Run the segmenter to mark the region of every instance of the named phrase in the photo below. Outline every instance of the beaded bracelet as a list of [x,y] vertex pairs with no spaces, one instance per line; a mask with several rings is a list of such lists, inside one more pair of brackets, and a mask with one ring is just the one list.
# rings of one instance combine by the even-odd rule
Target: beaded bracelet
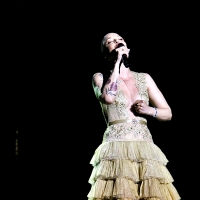
[[157,116],[157,108],[155,106],[154,108],[156,112],[155,115],[152,116],[155,117]]

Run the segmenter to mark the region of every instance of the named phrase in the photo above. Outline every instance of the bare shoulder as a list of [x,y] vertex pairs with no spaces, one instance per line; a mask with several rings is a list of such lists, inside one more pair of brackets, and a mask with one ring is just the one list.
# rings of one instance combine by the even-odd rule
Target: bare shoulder
[[142,73],[144,74],[146,79],[148,80],[152,80],[153,79],[151,75],[148,73]]
[[103,74],[101,72],[97,72],[93,74],[93,79],[95,79],[97,77],[103,77]]
[[157,91],[158,87],[155,81],[151,75],[147,73],[145,73],[145,77],[147,86],[150,90],[150,88],[155,89],[156,89]]
[[143,73],[145,77],[147,83],[155,82],[154,81],[152,77],[149,73]]
[[100,72],[98,72],[94,74],[92,78],[92,82],[93,86],[97,86],[97,87],[101,88],[101,87],[103,83],[103,74]]

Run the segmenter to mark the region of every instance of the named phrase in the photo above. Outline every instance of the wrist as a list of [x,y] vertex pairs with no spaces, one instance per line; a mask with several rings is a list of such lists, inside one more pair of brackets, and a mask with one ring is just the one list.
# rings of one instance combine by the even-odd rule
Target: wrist
[[153,107],[154,109],[153,115],[151,115],[155,118],[157,116],[158,112],[156,107]]
[[115,67],[113,71],[113,75],[117,77],[118,79],[119,75],[119,68]]

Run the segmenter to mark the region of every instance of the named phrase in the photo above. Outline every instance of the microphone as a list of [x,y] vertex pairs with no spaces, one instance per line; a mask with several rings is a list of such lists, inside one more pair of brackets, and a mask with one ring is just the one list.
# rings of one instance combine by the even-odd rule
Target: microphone
[[[126,68],[130,67],[129,66],[128,59],[126,54],[123,54],[122,57],[121,62],[122,64],[122,61]],[[118,48],[124,46],[124,44],[123,43],[119,43],[117,47]]]

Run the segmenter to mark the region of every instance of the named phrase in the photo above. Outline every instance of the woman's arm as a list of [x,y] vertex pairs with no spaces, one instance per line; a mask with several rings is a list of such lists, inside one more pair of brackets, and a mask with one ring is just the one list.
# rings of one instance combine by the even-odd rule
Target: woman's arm
[[171,109],[162,93],[157,86],[152,77],[148,74],[146,74],[147,86],[148,95],[149,95],[150,104],[154,106],[155,107],[149,107],[149,109],[148,114],[153,116],[158,120],[163,121],[167,121],[171,120],[172,116],[172,112]]
[[103,77],[102,73],[98,72],[99,73],[95,73],[92,78],[92,84],[95,95],[98,100],[102,99],[101,98],[102,93],[101,90],[103,83]]
[[97,98],[102,102],[106,104],[111,104],[115,101],[116,95],[118,88],[119,69],[119,64],[117,61],[115,64],[115,67],[112,73],[106,82],[104,86],[103,85],[103,75],[100,73],[95,73],[93,76],[92,82],[94,91]]
[[172,112],[171,109],[163,95],[152,78],[149,74],[145,74],[145,76],[147,83],[147,90],[149,97],[150,104],[154,107],[152,107],[148,105],[142,100],[136,100],[132,107],[136,112],[140,114],[149,115],[156,118],[157,120],[162,121],[167,121],[171,120],[172,116]]

